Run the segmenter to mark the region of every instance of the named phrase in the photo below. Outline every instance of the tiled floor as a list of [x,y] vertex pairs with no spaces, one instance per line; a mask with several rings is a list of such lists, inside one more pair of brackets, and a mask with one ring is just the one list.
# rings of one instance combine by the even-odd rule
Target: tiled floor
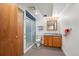
[[58,48],[46,47],[42,46],[38,48],[34,46],[23,56],[65,56],[65,55],[61,49],[62,48]]

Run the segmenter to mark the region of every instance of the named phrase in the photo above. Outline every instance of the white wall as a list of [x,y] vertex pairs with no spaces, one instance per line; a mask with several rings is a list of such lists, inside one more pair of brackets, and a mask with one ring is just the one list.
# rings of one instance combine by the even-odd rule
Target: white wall
[[39,13],[40,14],[36,15],[40,17],[37,17],[36,24],[36,35],[43,35],[44,31],[43,29],[43,31],[39,31],[38,28],[38,26],[44,26],[44,17]]
[[72,28],[72,29],[71,33],[66,37],[64,35],[63,38],[62,41],[63,39],[62,43],[63,41],[62,46],[63,44],[62,48],[66,55],[75,56],[77,56],[78,55],[79,57],[79,4],[70,4],[67,9],[63,12],[61,21],[62,23],[62,34],[64,34],[64,30],[66,27],[71,28]]
[[53,10],[52,15],[56,15],[57,16],[63,12],[65,8],[65,6],[68,4],[66,3],[54,3],[53,6]]

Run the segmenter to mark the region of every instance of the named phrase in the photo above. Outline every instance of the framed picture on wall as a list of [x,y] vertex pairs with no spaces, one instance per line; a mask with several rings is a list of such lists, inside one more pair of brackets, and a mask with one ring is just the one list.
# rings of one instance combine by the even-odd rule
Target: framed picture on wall
[[42,31],[44,27],[42,26],[38,26],[38,30],[41,31]]

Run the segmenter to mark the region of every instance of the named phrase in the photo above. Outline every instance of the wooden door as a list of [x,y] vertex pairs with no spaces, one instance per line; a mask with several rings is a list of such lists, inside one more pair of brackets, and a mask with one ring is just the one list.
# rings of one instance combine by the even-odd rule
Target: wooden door
[[0,55],[5,56],[10,56],[23,55],[23,14],[18,8],[15,4],[0,4]]
[[24,22],[23,17],[23,13],[21,9],[17,8],[17,31],[16,35],[17,41],[17,48],[18,46],[17,51],[18,54],[16,55],[23,55],[23,27],[24,29],[23,24],[23,20]]
[[53,47],[61,47],[61,37],[53,37]]
[[13,4],[0,4],[0,55],[5,56],[17,55],[16,54],[16,48],[17,50],[16,41],[16,33],[15,35],[16,31],[16,24],[15,13],[16,15],[15,10],[15,5]]

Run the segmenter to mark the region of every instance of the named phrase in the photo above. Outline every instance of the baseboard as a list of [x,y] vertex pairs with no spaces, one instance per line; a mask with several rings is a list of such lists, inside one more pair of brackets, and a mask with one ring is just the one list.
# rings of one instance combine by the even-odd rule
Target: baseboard
[[24,54],[33,47],[35,43],[34,43],[31,45],[26,49],[25,48]]
[[65,56],[69,56],[65,49],[63,48],[62,47],[63,53],[64,51]]

